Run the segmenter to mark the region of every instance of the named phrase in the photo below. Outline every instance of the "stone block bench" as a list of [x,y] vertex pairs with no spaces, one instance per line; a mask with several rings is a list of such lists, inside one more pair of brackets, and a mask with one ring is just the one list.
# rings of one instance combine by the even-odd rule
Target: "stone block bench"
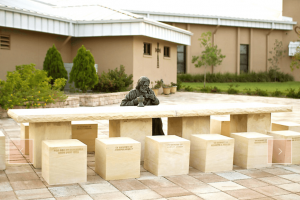
[[110,137],[129,137],[141,142],[142,155],[144,154],[143,150],[145,145],[145,137],[152,134],[152,122],[151,118],[155,118],[168,117],[168,125],[169,123],[168,135],[176,135],[189,140],[192,134],[201,134],[210,133],[210,115],[230,115],[231,119],[230,122],[231,132],[253,132],[266,133],[271,130],[271,113],[278,112],[292,112],[292,106],[279,105],[259,103],[226,103],[222,104],[206,104],[184,105],[164,105],[140,107],[133,106],[117,107],[96,107],[66,108],[62,109],[58,108],[40,109],[10,109],[7,114],[18,123],[29,122],[29,138],[33,140],[33,165],[37,168],[41,168],[41,144],[43,140],[72,139],[71,121],[105,120],[109,120],[110,125],[109,133]]

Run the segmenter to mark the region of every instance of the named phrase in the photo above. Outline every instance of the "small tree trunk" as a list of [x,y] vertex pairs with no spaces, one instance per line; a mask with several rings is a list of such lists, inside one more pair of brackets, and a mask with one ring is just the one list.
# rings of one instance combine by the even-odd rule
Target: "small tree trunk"
[[205,68],[204,81],[204,87],[205,89],[206,77],[206,66]]

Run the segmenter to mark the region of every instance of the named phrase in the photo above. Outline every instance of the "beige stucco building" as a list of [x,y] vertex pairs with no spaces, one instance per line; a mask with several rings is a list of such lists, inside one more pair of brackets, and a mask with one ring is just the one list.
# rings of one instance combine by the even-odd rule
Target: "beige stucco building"
[[[294,30],[300,17],[298,10],[300,4],[299,0],[277,0],[261,3],[257,0],[252,3],[248,1],[240,1],[236,3],[230,0],[228,9],[221,9],[225,1],[213,0],[222,4],[216,9],[219,14],[206,15],[212,12],[204,8],[196,10],[194,5],[187,2],[185,7],[178,5],[180,10],[165,9],[166,7],[154,5],[160,1],[153,1],[152,6],[147,6],[140,4],[118,4],[124,11],[100,5],[84,6],[73,6],[74,2],[67,2],[66,5],[55,6],[38,2],[23,0],[10,1],[0,0],[0,30],[1,42],[9,38],[9,48],[0,48],[0,79],[5,79],[6,72],[14,70],[16,65],[34,63],[38,69],[42,69],[44,59],[48,48],[55,44],[61,53],[64,63],[71,63],[76,54],[79,47],[83,44],[94,55],[95,61],[98,65],[98,73],[124,65],[127,74],[133,74],[134,82],[142,75],[148,76],[153,81],[163,79],[165,83],[176,82],[176,73],[204,73],[204,68],[195,68],[191,62],[192,56],[200,54],[201,50],[198,39],[203,32],[211,31],[213,35],[213,43],[217,45],[226,57],[221,65],[216,67],[210,67],[209,72],[227,72],[239,74],[243,72],[256,71],[267,71],[270,67],[267,60],[270,56],[269,52],[273,46],[276,39],[283,42],[283,46],[287,53],[280,63],[281,71],[292,74],[300,82],[300,69],[297,69],[292,73],[289,66],[291,61],[289,46],[290,42],[299,40],[299,34]],[[232,12],[242,6],[248,9]],[[160,53],[155,51],[159,44]],[[236,8],[230,8],[234,5],[241,6]]]

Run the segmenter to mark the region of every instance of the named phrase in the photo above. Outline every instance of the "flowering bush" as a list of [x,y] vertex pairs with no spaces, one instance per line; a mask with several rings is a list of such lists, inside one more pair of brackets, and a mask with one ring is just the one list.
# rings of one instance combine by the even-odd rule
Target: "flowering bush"
[[49,103],[54,103],[58,101],[64,101],[68,97],[58,89],[62,87],[66,84],[66,79],[62,78],[56,79],[54,83],[54,87],[51,86],[50,82],[52,78],[47,76],[47,72],[43,70],[39,70],[34,68],[35,64],[31,64],[27,65],[16,66],[16,71],[11,72],[7,72],[6,81],[0,80],[0,106],[6,110],[15,106],[26,106],[26,108],[35,107],[45,107]]

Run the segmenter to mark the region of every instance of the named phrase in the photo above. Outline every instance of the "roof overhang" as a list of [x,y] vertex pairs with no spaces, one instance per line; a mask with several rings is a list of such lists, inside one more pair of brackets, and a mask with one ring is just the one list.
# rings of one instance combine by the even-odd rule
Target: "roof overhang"
[[5,27],[48,33],[68,36],[77,37],[88,37],[111,36],[145,36],[168,41],[185,45],[190,45],[192,33],[183,29],[177,28],[154,20],[143,18],[143,17],[135,19],[119,20],[77,21],[60,17],[44,14],[23,9],[19,9],[0,5],[0,26]]
[[256,19],[225,17],[217,16],[195,15],[186,14],[172,13],[151,12],[147,11],[143,11],[127,10],[129,12],[136,14],[155,20],[163,22],[183,23],[198,24],[212,25],[227,26],[241,27],[256,28],[268,29],[287,30],[293,30],[293,25],[297,24],[297,22],[291,21],[285,21]]

